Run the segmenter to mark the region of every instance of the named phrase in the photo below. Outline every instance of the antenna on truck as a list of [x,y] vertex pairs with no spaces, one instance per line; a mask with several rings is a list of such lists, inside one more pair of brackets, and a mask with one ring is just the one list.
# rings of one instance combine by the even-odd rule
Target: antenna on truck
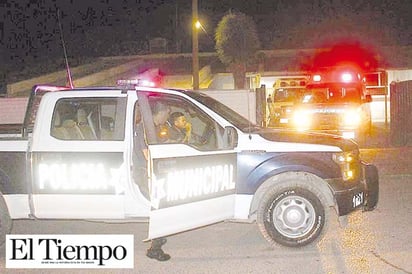
[[63,32],[60,17],[60,9],[58,9],[57,11],[58,25],[59,23],[60,36],[64,53],[66,68],[67,76],[70,88],[74,88],[72,77],[68,61],[67,53],[64,39],[63,34]]

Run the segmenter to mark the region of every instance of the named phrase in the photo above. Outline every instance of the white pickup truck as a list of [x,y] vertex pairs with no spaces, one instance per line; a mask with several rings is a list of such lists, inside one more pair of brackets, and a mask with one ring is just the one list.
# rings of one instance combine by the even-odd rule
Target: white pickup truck
[[[50,86],[36,86],[30,97],[23,125],[0,127],[0,177],[0,231],[2,240],[9,231],[13,219],[100,219],[137,220],[143,218],[149,222],[149,239],[170,235],[225,220],[255,220],[264,237],[271,243],[294,247],[304,246],[319,239],[333,215],[344,216],[357,209],[374,210],[378,201],[378,174],[376,166],[360,161],[358,147],[354,142],[332,135],[259,128],[226,106],[200,92],[138,87],[126,84],[122,86],[69,89]],[[158,136],[158,127],[154,120],[154,112],[159,102],[171,112],[182,112],[192,125],[193,142],[181,143],[166,141]]]

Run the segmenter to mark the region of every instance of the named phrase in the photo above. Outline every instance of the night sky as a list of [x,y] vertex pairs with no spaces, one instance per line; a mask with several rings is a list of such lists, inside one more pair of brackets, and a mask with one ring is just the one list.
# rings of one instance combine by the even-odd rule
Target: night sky
[[[0,0],[0,30],[2,63],[11,68],[26,66],[32,62],[42,62],[55,58],[61,58],[62,52],[57,12],[60,11],[62,27],[69,56],[78,58],[104,56],[140,54],[147,52],[149,38],[162,37],[168,39],[168,52],[191,52],[191,0],[47,0]],[[221,18],[230,11],[240,11],[250,16],[257,25],[262,49],[307,48],[319,47],[331,41],[342,39],[351,39],[377,46],[412,45],[412,0],[406,0],[226,0],[199,0],[199,17],[206,32],[199,35],[200,51],[214,51],[214,31]]]

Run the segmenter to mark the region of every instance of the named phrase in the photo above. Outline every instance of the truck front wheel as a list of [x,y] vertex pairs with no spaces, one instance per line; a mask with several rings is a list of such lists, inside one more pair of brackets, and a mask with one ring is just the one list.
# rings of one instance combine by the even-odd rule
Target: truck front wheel
[[321,193],[316,193],[316,189],[306,188],[303,184],[300,186],[287,187],[283,186],[275,186],[265,193],[260,203],[257,214],[257,220],[259,228],[264,237],[272,244],[280,244],[284,246],[295,247],[300,247],[308,244],[319,238],[328,219],[327,210],[325,212],[325,207],[321,201]]
[[0,246],[3,245],[3,244],[5,240],[6,234],[10,232],[12,224],[12,221],[10,217],[8,209],[3,197],[2,197],[0,193]]

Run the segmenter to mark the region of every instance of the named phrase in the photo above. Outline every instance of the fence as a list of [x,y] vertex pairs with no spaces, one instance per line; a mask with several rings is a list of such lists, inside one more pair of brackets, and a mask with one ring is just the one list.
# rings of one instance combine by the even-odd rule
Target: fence
[[263,84],[260,88],[256,88],[256,123],[261,126],[264,127],[268,126],[267,125],[266,120],[267,115],[266,110],[266,88]]
[[391,82],[390,105],[390,140],[391,144],[395,146],[399,146],[412,145],[412,80],[408,81],[398,82]]
[[6,73],[4,72],[0,69],[0,96],[5,96],[7,93],[7,88],[6,77]]

